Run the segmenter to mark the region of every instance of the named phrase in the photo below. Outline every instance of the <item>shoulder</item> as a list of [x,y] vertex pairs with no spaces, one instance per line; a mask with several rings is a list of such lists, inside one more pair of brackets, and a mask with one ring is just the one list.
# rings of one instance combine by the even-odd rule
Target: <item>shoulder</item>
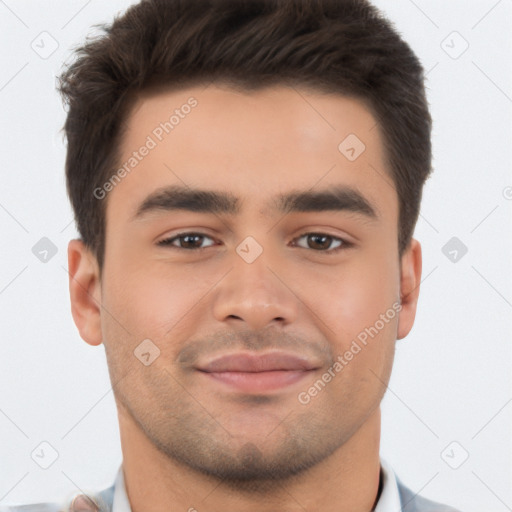
[[[4,506],[0,505],[0,512],[69,512],[72,503],[78,504],[78,501],[74,501],[71,499],[63,503],[58,503],[54,502],[19,505]],[[90,495],[96,504],[95,510],[102,512],[111,512],[115,487],[113,484],[112,486],[97,493],[92,495]],[[80,502],[82,506],[78,506],[80,510],[91,510],[84,503]],[[84,496],[82,495],[76,495],[74,499],[78,500]]]
[[413,491],[403,484],[397,476],[396,478],[403,512],[460,512],[460,511],[450,506],[433,501],[414,493]]
[[64,512],[65,509],[62,508],[62,506],[56,503],[38,503],[34,504],[23,505],[13,506],[0,506],[0,512]]
[[[86,496],[78,494],[63,503],[36,503],[29,505],[16,505],[4,506],[0,505],[0,512],[67,512],[78,505],[77,509],[85,511],[89,509],[90,501],[87,499],[92,498],[96,506],[92,507],[99,512],[111,512],[113,503],[115,487],[115,483],[109,487],[97,493],[90,494],[89,497],[82,501]],[[75,506],[71,507],[74,502]]]

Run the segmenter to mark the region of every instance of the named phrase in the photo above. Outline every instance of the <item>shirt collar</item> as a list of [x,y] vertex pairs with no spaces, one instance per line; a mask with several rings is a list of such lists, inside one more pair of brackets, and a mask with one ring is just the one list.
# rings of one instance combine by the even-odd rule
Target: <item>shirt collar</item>
[[114,494],[112,508],[112,512],[132,512],[128,499],[125,486],[124,477],[122,463],[116,475]]
[[401,510],[401,504],[398,487],[396,476],[390,464],[381,456],[380,459],[380,463],[382,471],[383,481],[381,495],[373,512],[396,512],[397,510]]
[[[380,463],[382,471],[383,481],[381,495],[373,512],[395,512],[401,509],[401,506],[396,476],[390,464],[380,456]],[[128,499],[124,482],[122,463],[116,475],[112,512],[132,512]]]

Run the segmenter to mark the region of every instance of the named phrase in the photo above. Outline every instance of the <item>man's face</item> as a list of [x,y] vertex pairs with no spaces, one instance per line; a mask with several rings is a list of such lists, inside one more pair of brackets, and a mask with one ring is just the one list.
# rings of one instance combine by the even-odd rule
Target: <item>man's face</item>
[[[379,405],[389,379],[399,327],[400,265],[397,246],[398,198],[384,164],[383,144],[375,120],[360,101],[280,86],[248,94],[212,85],[151,96],[140,100],[133,111],[122,144],[121,166],[137,151],[138,161],[108,195],[105,263],[101,289],[101,332],[118,405],[162,453],[189,467],[228,480],[283,478],[315,465],[347,442]],[[137,213],[144,200],[157,191],[179,187],[188,192],[201,190],[230,196],[218,202],[179,200],[179,209],[170,194]],[[316,197],[282,203],[278,198],[292,194],[335,193],[336,200]],[[160,123],[168,122],[175,109],[179,110],[168,133]]]

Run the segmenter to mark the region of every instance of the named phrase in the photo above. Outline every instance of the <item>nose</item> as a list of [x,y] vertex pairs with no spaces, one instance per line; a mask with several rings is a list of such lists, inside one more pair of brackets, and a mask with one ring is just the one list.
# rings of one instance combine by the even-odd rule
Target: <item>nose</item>
[[263,253],[254,261],[249,263],[242,258],[235,254],[232,268],[216,288],[213,307],[216,321],[232,323],[245,323],[247,328],[256,330],[263,329],[270,324],[278,324],[285,326],[296,321],[300,306],[300,301],[293,291],[293,285],[291,281],[289,272],[282,272],[277,264],[270,262]]

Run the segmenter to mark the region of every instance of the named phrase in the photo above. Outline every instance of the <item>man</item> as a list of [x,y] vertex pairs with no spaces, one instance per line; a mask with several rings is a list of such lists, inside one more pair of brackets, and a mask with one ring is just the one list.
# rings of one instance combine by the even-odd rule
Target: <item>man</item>
[[[421,276],[421,246],[412,236],[419,211],[423,185],[431,170],[430,120],[419,59],[376,9],[364,0],[143,0],[113,22],[101,37],[86,43],[61,78],[60,89],[69,107],[65,128],[68,141],[66,168],[67,186],[81,238],[69,242],[68,255],[72,314],[82,338],[91,345],[104,344],[118,412],[123,459],[113,486],[98,493],[76,496],[65,509],[123,512],[204,511],[313,511],[335,512],[455,511],[414,494],[379,455],[381,401],[391,374],[396,340],[406,337],[414,323]],[[58,504],[32,509],[58,511]]]

